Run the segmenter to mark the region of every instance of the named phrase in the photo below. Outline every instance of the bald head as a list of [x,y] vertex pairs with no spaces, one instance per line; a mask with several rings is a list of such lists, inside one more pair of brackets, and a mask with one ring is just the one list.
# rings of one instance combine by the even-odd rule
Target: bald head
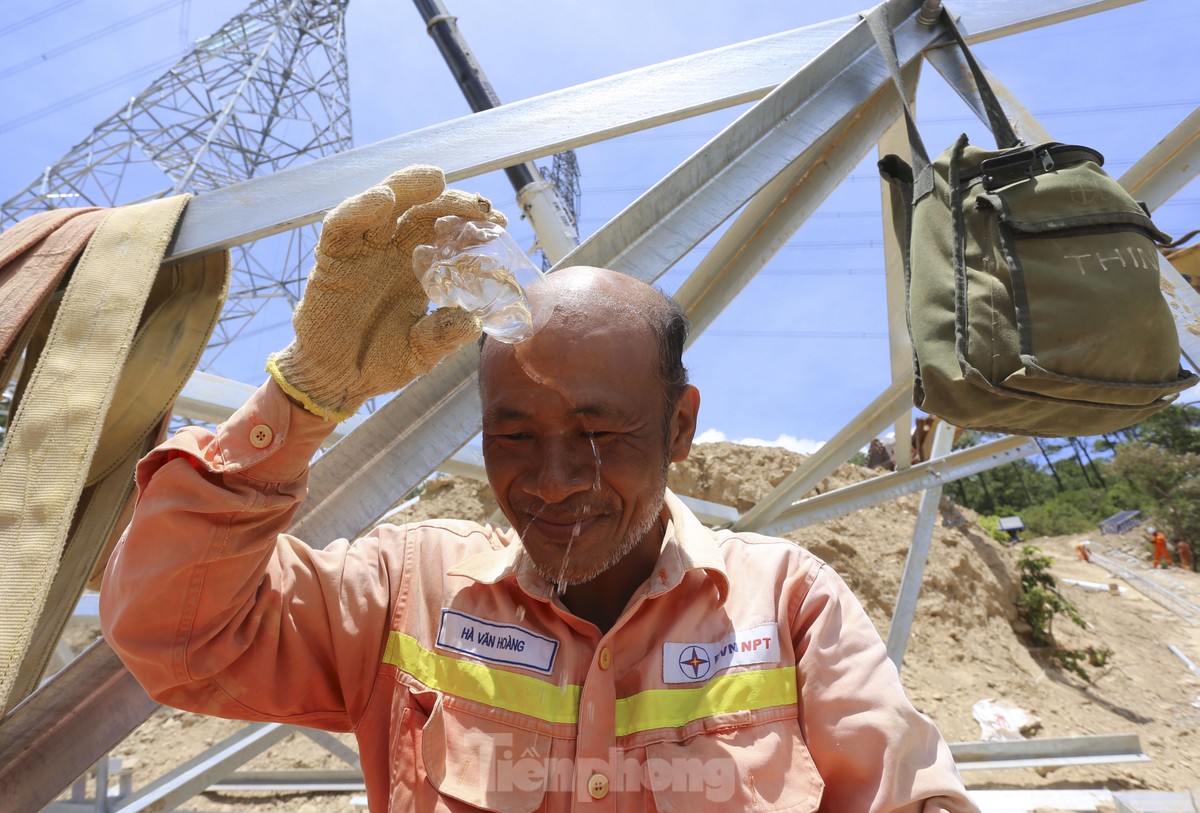
[[[682,310],[675,301],[656,288],[632,277],[609,269],[586,266],[574,266],[557,271],[527,291],[536,331],[531,341],[550,341],[563,348],[599,337],[616,325],[627,331],[645,330],[647,341],[655,343],[667,406],[672,404],[688,383],[688,375],[681,359],[688,332],[688,322]],[[488,340],[485,333],[480,343],[486,361]]]

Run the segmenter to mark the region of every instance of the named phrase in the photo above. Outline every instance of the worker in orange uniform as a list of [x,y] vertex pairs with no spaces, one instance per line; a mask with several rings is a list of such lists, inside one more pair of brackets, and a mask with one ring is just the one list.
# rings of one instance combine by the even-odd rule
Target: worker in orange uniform
[[865,610],[830,567],[792,541],[705,527],[666,486],[668,465],[689,455],[700,399],[681,362],[688,324],[680,306],[639,279],[609,270],[579,266],[550,274],[533,299],[536,333],[515,346],[487,336],[478,350],[483,452],[489,483],[512,529],[452,519],[380,526],[353,542],[341,538],[315,550],[287,532],[306,491],[309,461],[335,427],[368,399],[400,388],[480,333],[474,314],[453,307],[432,311],[412,271],[413,249],[433,240],[435,219],[446,214],[504,224],[485,198],[447,190],[436,167],[409,167],[327,215],[306,292],[294,316],[295,342],[268,360],[268,381],[216,432],[188,426],[140,462],[135,514],[106,571],[100,600],[104,635],[151,696],[169,705],[221,716],[355,732],[372,813],[420,811],[766,811],[977,813],[937,727],[910,703]]
[[1167,544],[1167,538],[1161,531],[1151,526],[1148,530],[1154,549],[1153,561],[1152,568],[1158,568],[1161,560],[1163,569],[1169,568],[1171,564],[1171,559]]

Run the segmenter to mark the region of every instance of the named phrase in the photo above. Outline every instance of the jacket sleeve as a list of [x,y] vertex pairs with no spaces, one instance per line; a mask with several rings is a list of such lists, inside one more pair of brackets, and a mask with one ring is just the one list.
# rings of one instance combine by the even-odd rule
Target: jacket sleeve
[[895,810],[910,813],[978,813],[978,809],[966,793],[946,742],[930,719],[916,710],[907,698],[881,638],[859,602],[837,574],[823,564],[794,614],[801,726],[812,757],[826,785],[820,810],[829,813],[890,813]]
[[368,699],[385,639],[393,574],[377,537],[338,541],[319,551],[284,533],[305,495],[310,459],[334,425],[294,406],[271,380],[214,433],[189,426],[145,457],[137,468],[138,499],[133,518],[110,560],[101,588],[100,613],[104,636],[148,693],[161,703],[198,712],[241,719],[280,721],[336,730],[350,730]]

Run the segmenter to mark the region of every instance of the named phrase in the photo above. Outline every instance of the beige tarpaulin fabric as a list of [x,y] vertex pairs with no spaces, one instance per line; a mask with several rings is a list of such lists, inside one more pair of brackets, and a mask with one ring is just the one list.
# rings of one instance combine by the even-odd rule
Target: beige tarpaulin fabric
[[95,231],[75,269],[55,315],[53,303],[22,330],[33,335],[25,357],[32,358],[44,333],[44,345],[20,395],[20,400],[0,454],[0,707],[7,709],[33,689],[75,600],[112,532],[132,490],[132,466],[157,437],[175,396],[194,368],[219,312],[228,283],[228,258],[223,252],[159,269],[187,197],[181,196],[112,210]]

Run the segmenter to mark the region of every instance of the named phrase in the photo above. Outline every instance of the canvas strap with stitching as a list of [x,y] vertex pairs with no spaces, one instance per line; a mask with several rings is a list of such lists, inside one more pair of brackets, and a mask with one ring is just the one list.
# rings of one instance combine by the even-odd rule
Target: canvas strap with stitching
[[32,315],[55,287],[70,264],[84,248],[88,240],[108,212],[98,208],[79,208],[41,212],[19,222],[5,232],[0,241],[0,268],[5,269],[0,284],[0,353],[7,354],[22,326],[30,323]]
[[[95,231],[70,279],[0,451],[0,707],[8,708],[35,686],[50,650],[131,492],[133,463],[157,436],[172,401],[198,360],[223,301],[228,277],[227,255],[210,255],[159,269],[187,197],[180,196],[112,210]],[[38,639],[45,639],[36,653],[30,646]],[[57,617],[47,622],[46,609]]]

